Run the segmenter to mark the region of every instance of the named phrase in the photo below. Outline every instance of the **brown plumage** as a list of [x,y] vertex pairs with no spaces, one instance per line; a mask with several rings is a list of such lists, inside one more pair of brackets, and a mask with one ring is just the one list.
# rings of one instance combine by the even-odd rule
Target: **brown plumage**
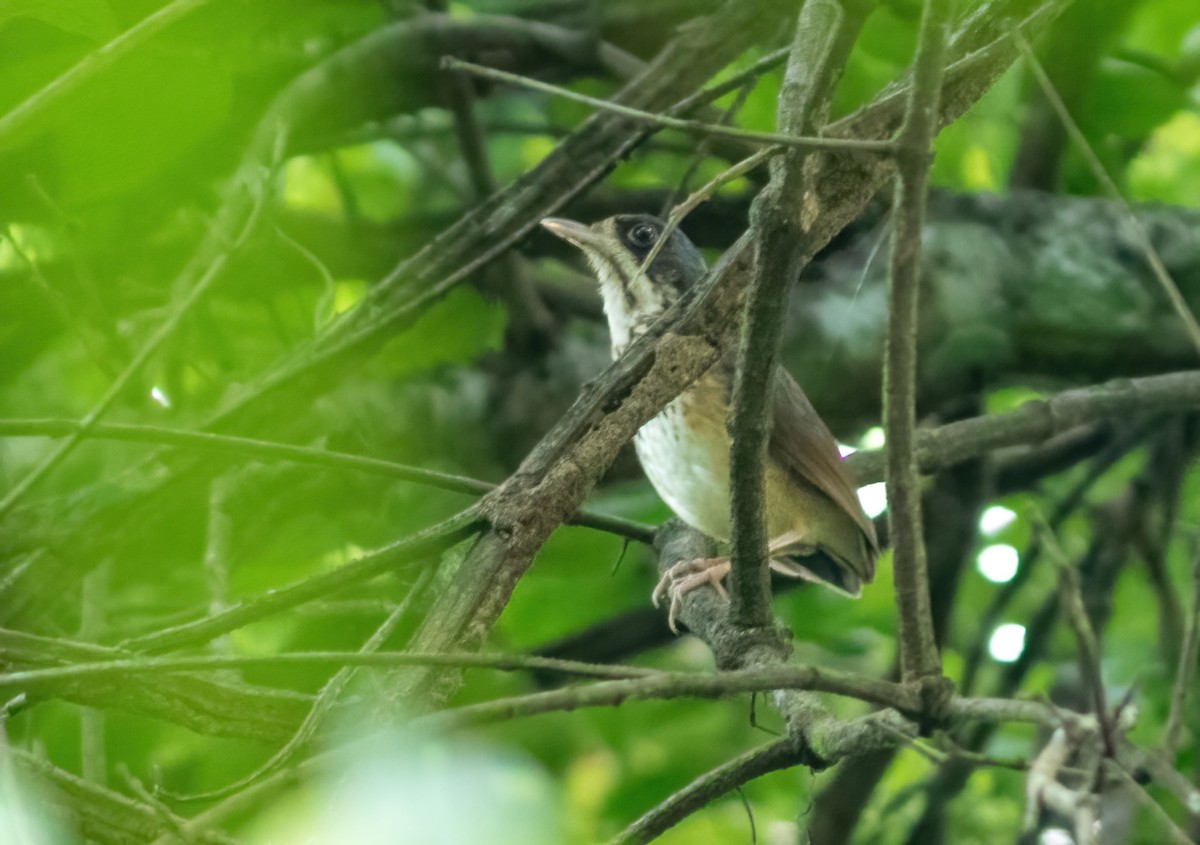
[[[775,549],[775,560],[784,559],[809,571],[820,580],[853,595],[858,595],[862,584],[872,580],[875,573],[875,560],[879,551],[874,525],[861,507],[854,482],[840,454],[836,441],[795,380],[783,368],[776,371],[768,452],[769,460],[787,471],[789,477],[796,486],[812,486],[833,505],[827,518],[841,526],[817,542],[818,550],[833,557],[849,577],[840,580],[834,571],[817,571],[820,562],[793,560],[788,547]],[[852,523],[856,532],[846,523]]]
[[[765,472],[765,515],[772,569],[790,576],[819,582],[847,595],[858,596],[863,583],[872,580],[878,548],[873,525],[862,509],[835,440],[798,385],[786,371],[778,369],[773,390],[771,428]],[[682,520],[713,538],[726,543],[730,536],[729,437],[727,427],[733,370],[731,355],[708,371],[638,432],[634,444],[646,474],[661,497]],[[545,227],[582,249],[599,280],[615,356],[706,273],[702,256],[681,232],[673,231],[648,269],[641,268],[664,227],[661,221],[645,215],[621,215],[588,227],[572,221],[545,220]],[[729,570],[728,558],[680,563],[665,576],[654,592],[655,601],[670,591],[672,629],[682,594],[706,583],[724,592],[720,581]]]

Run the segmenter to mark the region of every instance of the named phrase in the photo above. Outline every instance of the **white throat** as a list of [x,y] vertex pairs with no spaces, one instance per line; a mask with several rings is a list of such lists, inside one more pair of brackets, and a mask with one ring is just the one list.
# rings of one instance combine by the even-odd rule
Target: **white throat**
[[619,356],[630,343],[639,336],[667,309],[670,304],[665,293],[657,288],[640,269],[630,256],[622,256],[621,267],[615,267],[607,259],[588,253],[589,262],[598,279],[605,313],[609,327],[614,359]]

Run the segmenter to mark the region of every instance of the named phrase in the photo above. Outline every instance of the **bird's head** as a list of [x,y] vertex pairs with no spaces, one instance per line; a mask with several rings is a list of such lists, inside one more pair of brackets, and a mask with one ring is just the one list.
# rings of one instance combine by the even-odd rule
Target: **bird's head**
[[633,214],[610,217],[591,226],[562,218],[547,218],[541,222],[546,229],[582,250],[598,279],[615,352],[619,352],[704,275],[706,267],[703,257],[687,237],[678,230],[671,232],[648,267],[642,272],[642,266],[666,229],[664,222],[651,215]]

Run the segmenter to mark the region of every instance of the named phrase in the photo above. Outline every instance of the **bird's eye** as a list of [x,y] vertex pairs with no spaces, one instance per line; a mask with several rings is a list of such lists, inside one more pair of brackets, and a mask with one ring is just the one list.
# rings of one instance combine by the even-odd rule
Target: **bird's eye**
[[643,248],[647,248],[653,245],[658,236],[658,232],[654,226],[648,223],[639,223],[630,229],[628,235],[629,241],[635,246]]

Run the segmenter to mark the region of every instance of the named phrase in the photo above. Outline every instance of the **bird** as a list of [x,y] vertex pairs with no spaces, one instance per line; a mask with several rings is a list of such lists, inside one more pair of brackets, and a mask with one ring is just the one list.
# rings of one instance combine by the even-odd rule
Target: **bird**
[[[794,378],[780,366],[773,379],[765,476],[764,506],[770,568],[783,575],[819,583],[843,595],[859,597],[863,585],[873,579],[879,548],[873,524],[858,502],[855,485],[834,438]],[[731,537],[729,419],[735,372],[732,349],[636,433],[633,443],[643,471],[660,497],[684,523],[724,545]],[[543,228],[581,250],[598,281],[615,359],[707,273],[705,258],[681,230],[668,230],[662,219],[646,214],[621,214],[589,225],[560,217],[541,220]],[[703,585],[711,585],[727,598],[722,582],[731,568],[729,556],[683,561],[666,570],[651,594],[655,606],[669,593],[668,624],[674,633],[683,595]],[[664,239],[649,266],[643,266],[660,239]]]

